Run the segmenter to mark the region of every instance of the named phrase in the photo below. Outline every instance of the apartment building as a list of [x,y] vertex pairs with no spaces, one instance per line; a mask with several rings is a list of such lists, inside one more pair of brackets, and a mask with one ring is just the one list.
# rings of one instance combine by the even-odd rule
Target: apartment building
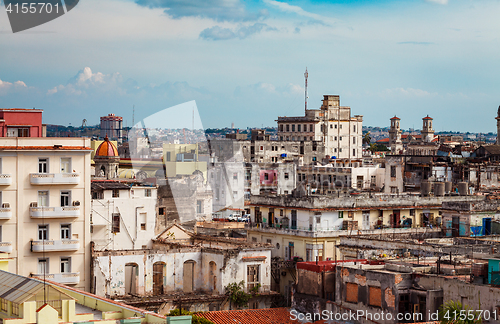
[[278,137],[280,141],[303,141],[308,142],[317,141],[323,143],[326,150],[325,154],[332,157],[349,159],[362,157],[362,115],[356,115],[351,118],[351,108],[347,106],[340,106],[340,96],[336,95],[324,95],[320,109],[306,109],[304,117],[278,117]]
[[39,109],[4,108],[0,108],[0,137],[44,137],[46,132],[45,125],[42,124],[42,114],[43,110]]
[[76,286],[77,288],[89,290],[89,269],[85,265],[90,264],[90,225],[89,221],[90,207],[90,140],[81,138],[37,138],[5,137],[0,139],[0,202],[2,207],[0,211],[0,250],[10,255],[9,271],[26,276],[45,277],[53,281]]

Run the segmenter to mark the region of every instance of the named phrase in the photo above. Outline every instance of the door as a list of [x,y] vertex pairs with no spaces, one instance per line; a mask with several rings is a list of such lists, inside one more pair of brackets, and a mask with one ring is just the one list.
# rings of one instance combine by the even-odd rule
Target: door
[[191,260],[189,261],[184,262],[183,271],[183,291],[186,292],[192,292],[194,288],[194,268],[195,262]]
[[460,233],[459,234],[460,228],[460,224],[459,220],[460,220],[459,216],[453,216],[452,219],[452,237],[458,237]]
[[125,267],[125,293],[128,294],[133,295],[137,293],[137,283],[138,269],[138,265],[134,263],[130,263],[132,264],[126,264]]
[[291,213],[291,229],[297,229],[297,212],[296,210],[292,210]]
[[363,230],[369,230],[370,228],[370,211],[363,211],[362,216],[362,220]]
[[491,218],[483,218],[483,235],[491,235]]
[[164,293],[164,280],[165,276],[164,271],[165,267],[165,263],[161,262],[155,262],[153,266],[153,291],[154,295],[160,295]]
[[400,227],[400,210],[394,210],[393,213],[393,228],[397,228]]

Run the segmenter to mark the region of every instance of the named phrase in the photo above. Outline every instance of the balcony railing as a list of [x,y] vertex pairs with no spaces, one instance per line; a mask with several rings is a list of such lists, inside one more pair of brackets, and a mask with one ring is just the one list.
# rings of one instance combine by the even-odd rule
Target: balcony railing
[[80,216],[80,206],[68,206],[64,207],[30,207],[30,217],[35,219],[42,218],[72,218]]
[[80,180],[80,173],[31,173],[30,176],[30,181],[32,185],[44,185],[73,184],[79,184]]
[[10,207],[4,207],[0,208],[0,220],[6,220],[11,219],[12,215],[12,212]]
[[79,240],[71,239],[66,240],[56,240],[34,241],[31,242],[31,248],[32,252],[44,252],[65,251],[75,251],[79,250],[80,246]]
[[[57,282],[57,283],[66,284],[78,284],[80,281],[80,276],[79,272],[75,273],[65,273],[49,274],[45,274],[45,279]],[[31,274],[32,277],[43,280],[44,276],[43,274]]]
[[10,242],[0,242],[0,252],[7,253],[11,253],[12,251],[12,243]]
[[0,174],[0,185],[11,185],[12,183],[12,178],[10,174]]

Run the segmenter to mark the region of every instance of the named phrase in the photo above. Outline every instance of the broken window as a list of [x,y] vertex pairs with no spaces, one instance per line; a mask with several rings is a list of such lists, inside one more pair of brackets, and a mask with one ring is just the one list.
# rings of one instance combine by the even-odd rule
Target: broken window
[[259,270],[260,266],[258,265],[248,265],[247,268],[247,286],[248,290],[252,289],[258,285],[259,283]]
[[113,213],[112,218],[112,233],[119,233],[120,231],[120,214],[118,213]]

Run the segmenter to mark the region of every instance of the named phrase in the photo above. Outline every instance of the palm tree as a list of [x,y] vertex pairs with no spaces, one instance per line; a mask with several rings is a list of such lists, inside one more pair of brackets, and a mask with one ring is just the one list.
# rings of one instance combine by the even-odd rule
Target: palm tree
[[456,301],[451,300],[441,306],[439,312],[439,319],[441,324],[475,324],[482,323],[482,319],[478,318],[478,314],[474,311],[467,305],[462,305],[462,302]]
[[371,139],[370,132],[367,132],[363,137],[363,141],[362,139],[363,144],[369,144],[371,143]]

